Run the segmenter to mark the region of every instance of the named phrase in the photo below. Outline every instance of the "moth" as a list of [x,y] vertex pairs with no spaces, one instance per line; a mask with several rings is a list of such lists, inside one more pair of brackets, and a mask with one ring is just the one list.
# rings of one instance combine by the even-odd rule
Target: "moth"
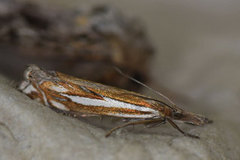
[[81,79],[55,71],[50,71],[42,69],[35,65],[31,65],[24,71],[24,79],[19,86],[19,90],[26,94],[32,99],[36,99],[45,105],[59,112],[61,112],[74,117],[99,116],[108,116],[124,118],[129,120],[129,121],[113,128],[106,134],[106,138],[113,132],[118,129],[131,125],[143,124],[149,126],[154,126],[168,122],[176,129],[186,136],[189,136],[195,138],[199,138],[198,136],[187,133],[180,129],[174,121],[180,121],[199,126],[212,122],[211,120],[201,115],[186,111],[178,107],[165,96],[158,92],[163,97],[168,100],[170,104],[166,103],[162,100],[155,99],[141,94],[93,82]]

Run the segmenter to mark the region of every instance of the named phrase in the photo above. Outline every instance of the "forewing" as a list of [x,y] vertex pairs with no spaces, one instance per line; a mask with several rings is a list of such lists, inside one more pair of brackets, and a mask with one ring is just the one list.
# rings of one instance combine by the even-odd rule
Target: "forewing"
[[60,78],[69,83],[83,87],[90,91],[93,95],[102,96],[106,97],[120,101],[122,101],[133,104],[137,105],[142,106],[153,108],[154,106],[155,101],[150,98],[140,94],[122,89],[117,88],[110,86],[105,85],[98,83],[93,82],[85,80],[70,76],[66,75],[62,73],[57,72],[57,74]]

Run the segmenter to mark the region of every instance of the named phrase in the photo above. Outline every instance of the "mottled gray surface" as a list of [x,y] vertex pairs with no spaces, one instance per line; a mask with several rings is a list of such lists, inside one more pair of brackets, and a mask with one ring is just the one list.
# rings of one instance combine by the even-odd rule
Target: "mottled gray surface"
[[160,127],[149,130],[141,126],[140,127],[124,129],[120,131],[108,138],[104,137],[106,130],[87,123],[82,121],[61,115],[42,105],[37,102],[32,100],[9,85],[9,81],[2,77],[0,79],[0,159],[69,159],[84,159],[88,160],[95,159],[120,159],[143,160],[150,159],[157,160],[161,159],[184,160],[197,160],[216,159],[221,160],[228,159],[237,160],[240,155],[239,148],[239,142],[240,136],[239,128],[234,128],[234,124],[219,120],[214,116],[216,123],[203,127],[196,127],[179,124],[185,130],[191,133],[200,135],[200,140],[184,137],[168,125],[158,126]]

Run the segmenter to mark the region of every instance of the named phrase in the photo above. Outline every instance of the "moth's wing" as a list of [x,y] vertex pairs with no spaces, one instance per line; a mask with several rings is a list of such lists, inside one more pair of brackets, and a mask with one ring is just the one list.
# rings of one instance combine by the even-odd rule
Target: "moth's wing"
[[60,110],[52,106],[49,106],[51,109],[58,113],[60,113],[64,115],[73,117],[77,118],[86,117],[99,117],[100,115],[88,113],[84,113],[72,111],[68,111]]
[[[157,106],[166,106],[174,110],[175,110],[175,106],[169,105],[168,102],[167,102],[149,97],[135,92],[129,91],[106,85],[86,80],[81,79],[63,74],[58,72],[58,76],[68,82],[70,82],[80,86],[84,87],[90,91],[93,95],[100,96],[108,97],[113,99],[130,103],[138,105],[153,107],[155,108]],[[157,103],[159,105],[154,105]]]
[[113,99],[130,103],[137,105],[144,106],[153,106],[153,105],[155,102],[150,98],[145,96],[138,93],[133,92],[122,89],[121,89],[114,87],[105,85],[98,83],[85,80],[70,76],[57,72],[57,74],[59,77],[61,79],[69,83],[72,83],[79,86],[79,87],[83,87],[90,91],[93,95],[99,95],[97,96],[107,97]]
[[110,86],[104,85],[102,84],[83,80],[81,83],[88,89],[93,93],[104,96],[111,97],[109,98],[125,101],[123,100],[128,101],[141,104],[140,101],[147,103],[151,105],[152,104],[157,103],[161,105],[167,106],[170,108],[174,109],[174,106],[169,105],[168,103],[163,101],[146,96],[135,92],[125,90]]

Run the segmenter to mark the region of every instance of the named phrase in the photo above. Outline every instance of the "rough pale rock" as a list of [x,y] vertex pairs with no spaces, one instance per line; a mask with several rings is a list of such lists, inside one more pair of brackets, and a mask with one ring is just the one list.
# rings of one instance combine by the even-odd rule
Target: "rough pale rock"
[[180,127],[191,133],[198,134],[201,138],[200,140],[184,137],[168,125],[163,125],[156,128],[147,129],[142,126],[132,128],[122,129],[108,138],[103,137],[107,130],[87,122],[69,117],[61,115],[42,105],[37,102],[30,99],[10,85],[10,81],[1,76],[0,79],[0,159],[33,159],[37,160],[44,159],[73,159],[71,160],[84,159],[88,160],[97,159],[104,159],[108,160],[115,159],[119,160],[123,159],[140,160],[152,159],[153,160],[163,160],[167,159],[176,160],[200,160],[215,159],[222,160],[229,159],[236,160],[240,157],[239,146],[240,133],[237,124],[230,124],[225,121],[218,120],[218,117],[211,116],[215,121],[215,123],[202,127],[197,127],[180,124]]

